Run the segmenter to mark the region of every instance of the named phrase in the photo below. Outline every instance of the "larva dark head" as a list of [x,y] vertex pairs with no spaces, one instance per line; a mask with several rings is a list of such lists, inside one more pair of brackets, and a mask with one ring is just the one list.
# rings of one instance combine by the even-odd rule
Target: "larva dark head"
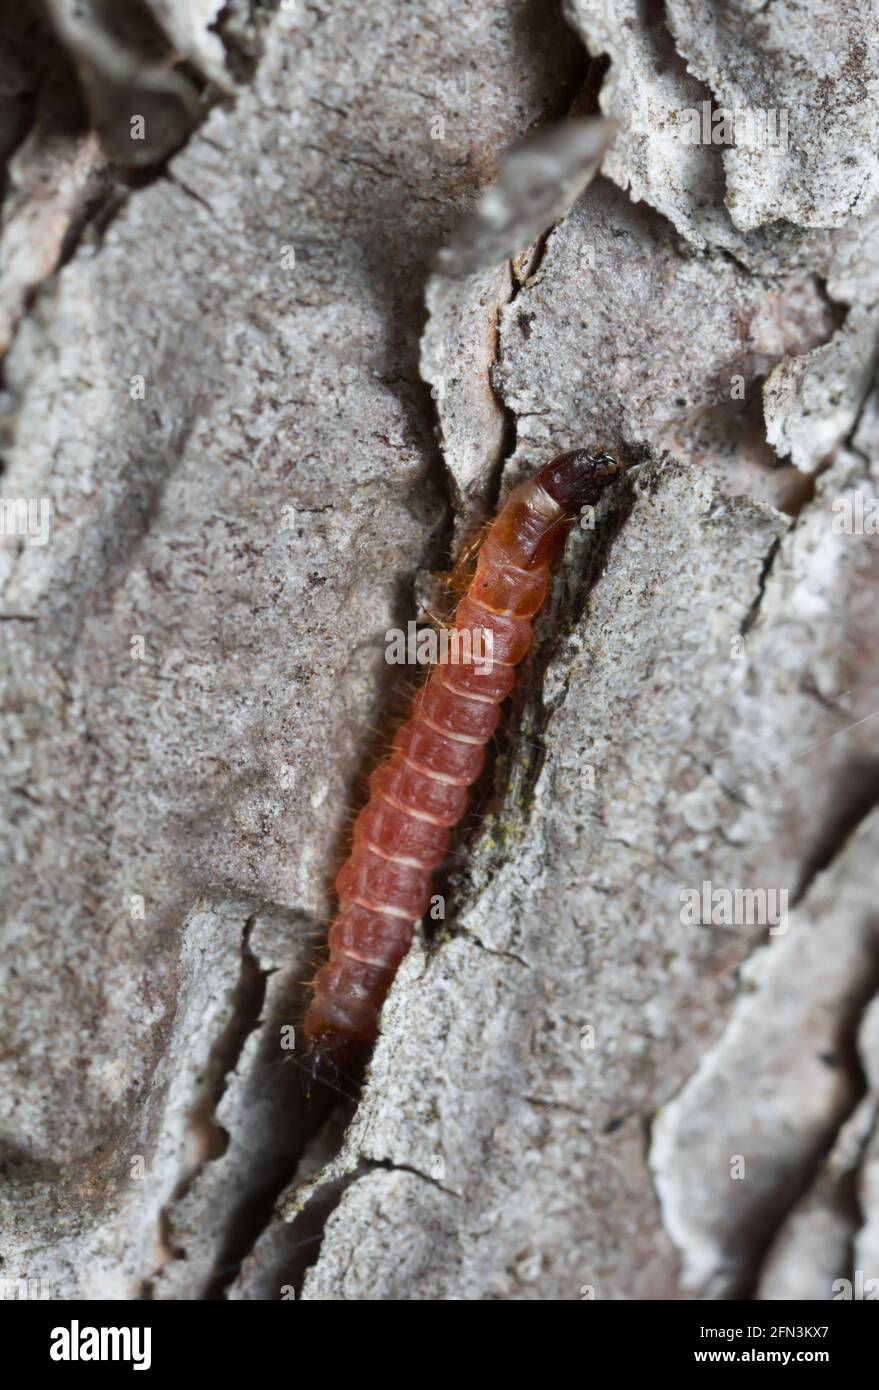
[[624,470],[625,466],[610,450],[599,448],[590,450],[574,450],[559,455],[541,470],[536,480],[553,499],[571,516],[576,516],[584,505],[595,505],[606,487]]

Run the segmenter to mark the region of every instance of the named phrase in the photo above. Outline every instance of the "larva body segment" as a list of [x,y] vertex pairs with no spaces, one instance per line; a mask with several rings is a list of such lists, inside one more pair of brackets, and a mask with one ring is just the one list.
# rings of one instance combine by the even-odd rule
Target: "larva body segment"
[[579,450],[560,455],[509,495],[481,545],[475,576],[456,613],[455,629],[471,638],[471,658],[461,661],[454,649],[435,668],[413,701],[410,719],[395,734],[392,754],[370,776],[370,799],[355,822],[352,851],[335,881],[340,908],[328,934],[329,958],[313,982],[314,996],[305,1018],[305,1037],[312,1050],[337,1062],[346,1062],[375,1042],[380,1009],[398,967],[409,948],[415,924],[428,908],[433,874],[446,853],[451,829],[465,813],[469,788],[483,769],[486,745],[500,721],[500,706],[514,685],[515,669],[532,643],[532,620],[546,598],[551,566],[560,553],[573,520],[585,504],[594,504],[623,466],[608,453]]

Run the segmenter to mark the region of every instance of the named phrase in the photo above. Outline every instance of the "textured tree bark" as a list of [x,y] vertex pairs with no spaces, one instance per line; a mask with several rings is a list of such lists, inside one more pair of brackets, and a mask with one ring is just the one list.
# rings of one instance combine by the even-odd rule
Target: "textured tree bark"
[[[47,6],[51,35],[19,7],[4,18],[0,315],[4,368],[0,634],[7,836],[0,1070],[3,1278],[44,1281],[54,1298],[441,1299],[833,1298],[835,1281],[879,1276],[879,928],[873,872],[879,845],[877,546],[879,158],[869,92],[879,59],[868,20],[813,4],[731,5],[732,27],[708,0],[570,0],[563,13],[535,0],[291,5],[144,0],[123,33],[97,0],[72,25],[62,4]],[[444,919],[426,925],[393,985],[367,1076],[308,1090],[295,1039],[362,779],[389,738],[401,672],[385,662],[385,632],[426,615],[444,569],[510,486],[559,451],[597,442],[640,462],[571,539],[484,786],[447,875]],[[543,141],[504,174],[469,242],[455,230],[496,178],[504,150],[537,130]],[[586,189],[598,138],[616,131],[599,174]],[[816,50],[838,58],[820,79],[801,57]],[[761,141],[743,123],[764,118],[781,138]],[[614,126],[573,124],[598,112]]]

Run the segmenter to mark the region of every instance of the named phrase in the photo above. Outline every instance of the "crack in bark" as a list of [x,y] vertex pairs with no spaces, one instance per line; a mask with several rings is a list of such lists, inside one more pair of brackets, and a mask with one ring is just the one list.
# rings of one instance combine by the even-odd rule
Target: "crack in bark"
[[[879,944],[874,945],[872,968],[857,990],[846,997],[833,1024],[837,1045],[833,1055],[838,1065],[846,1069],[852,1093],[831,1134],[811,1151],[802,1152],[795,1172],[783,1192],[776,1188],[768,1201],[748,1215],[750,1229],[747,1243],[747,1259],[742,1259],[732,1285],[727,1287],[723,1297],[749,1300],[754,1298],[770,1253],[778,1237],[797,1205],[818,1180],[842,1129],[871,1090],[858,1049],[858,1035],[862,1021],[879,993]],[[723,1049],[735,1011],[742,996],[740,991],[728,1014],[723,1031],[700,1059],[699,1067],[688,1075],[672,1096],[644,1120],[649,1140],[648,1157],[650,1152],[653,1124],[660,1111],[678,1102],[690,1086],[708,1057]],[[813,872],[797,894],[792,906],[802,902],[818,873],[825,868],[842,852],[858,826],[852,825],[836,846],[827,862]],[[648,1170],[663,1228],[670,1239],[675,1240],[666,1221],[666,1210],[658,1184],[659,1168],[648,1161]],[[730,1269],[718,1267],[714,1274],[729,1279]],[[857,819],[859,825],[870,811],[866,811]]]
[[[301,1252],[281,1268],[279,1278],[294,1287],[296,1299],[300,1297],[309,1271],[316,1266],[319,1260],[328,1223],[349,1190],[359,1181],[373,1173],[382,1171],[407,1173],[423,1181],[444,1194],[457,1200],[463,1200],[463,1194],[445,1186],[437,1179],[412,1165],[360,1155],[351,1171],[316,1188],[303,1209],[292,1224],[292,1230],[298,1234],[305,1233],[304,1238],[295,1240],[291,1247]],[[349,1263],[356,1253],[356,1247],[352,1247]],[[344,1282],[344,1274],[339,1282]],[[309,1249],[316,1245],[316,1250]]]
[[211,218],[221,226],[223,221],[218,216],[208,200],[191,187],[168,167],[162,171],[162,176],[169,183],[180,190],[188,198],[207,211]]
[[847,1262],[848,1277],[854,1283],[857,1257],[856,1248],[859,1235],[870,1220],[870,1213],[862,1200],[860,1177],[876,1136],[879,1125],[879,1097],[874,1097],[872,1123],[869,1130],[863,1137],[857,1156],[850,1169],[841,1175],[838,1183],[840,1203],[848,1199],[852,1225]]
[[[837,1055],[849,1074],[853,1092],[850,1103],[839,1119],[837,1126],[823,1145],[812,1154],[805,1155],[793,1183],[788,1189],[783,1209],[776,1212],[775,1221],[765,1226],[761,1240],[759,1231],[751,1243],[752,1258],[750,1271],[744,1271],[738,1292],[730,1296],[748,1299],[754,1298],[771,1250],[798,1204],[819,1180],[841,1131],[870,1091],[857,1044],[860,1025],[879,991],[879,953],[876,955],[871,976],[865,983],[866,987],[851,1001],[838,1022],[839,1049]],[[855,1230],[852,1240],[852,1247],[858,1234]]]
[[459,939],[464,940],[473,945],[486,954],[503,961],[514,963],[520,967],[530,970],[536,968],[528,960],[512,951],[495,948],[486,944],[484,940],[475,933],[467,930]]
[[796,907],[805,897],[818,876],[829,869],[844,850],[861,825],[879,804],[879,763],[872,766],[866,782],[843,808],[842,812],[827,824],[826,833],[802,868],[800,881],[791,897],[791,906]]
[[[257,915],[255,911],[246,920],[242,929],[239,978],[230,999],[230,1017],[213,1044],[205,1071],[205,1092],[190,1113],[187,1124],[188,1138],[200,1152],[199,1157],[182,1173],[171,1197],[159,1213],[159,1243],[167,1252],[167,1258],[186,1259],[186,1252],[175,1243],[173,1232],[173,1207],[186,1197],[207,1164],[221,1157],[227,1150],[230,1135],[216,1120],[217,1110],[241,1056],[246,1040],[259,1025],[269,972],[261,970],[250,948],[250,938]],[[161,1265],[144,1284],[149,1289],[160,1271]]]
[[441,1192],[458,1200],[464,1200],[464,1194],[446,1186],[431,1174],[425,1172],[412,1165],[393,1161],[389,1159],[368,1158],[363,1159],[367,1172],[383,1171],[407,1173],[418,1178],[434,1187]]
[[[270,1008],[266,1011],[268,982],[281,968],[261,963],[250,942],[260,917],[279,912],[285,920],[290,909],[262,902],[249,913],[242,930],[240,976],[230,998],[230,1014],[211,1047],[200,1096],[188,1116],[187,1132],[201,1150],[185,1170],[158,1216],[159,1242],[166,1256],[143,1285],[144,1297],[161,1298],[179,1296],[162,1286],[173,1261],[191,1259],[191,1277],[199,1298],[220,1300],[269,1223],[278,1197],[288,1186],[311,1142],[325,1127],[328,1110],[336,1103],[329,1091],[307,1096],[299,1070],[285,1065],[296,1060],[293,1054],[279,1055],[281,1030],[302,1016],[304,987],[287,974],[273,989]],[[220,1208],[216,1234],[190,1252],[176,1239],[175,1210],[205,1179],[209,1165],[228,1156],[228,1166],[219,1176],[219,1191],[210,1187],[197,1196],[201,1212],[209,1205]],[[217,1120],[217,1111],[240,1065],[247,1040],[256,1032],[260,1033],[246,1073],[240,1076],[236,1115],[246,1143],[229,1153],[237,1134],[226,1130]],[[254,1122],[257,1126],[257,1144],[252,1143]]]
[[844,442],[844,446],[859,457],[864,464],[866,475],[870,476],[873,462],[868,455],[856,445],[855,438],[858,432],[868,405],[871,400],[879,382],[879,339],[874,343],[874,354],[876,361],[872,378],[864,391],[860,401],[850,430]]
[[779,535],[773,539],[765,554],[760,574],[758,578],[757,591],[754,599],[742,622],[739,632],[740,636],[745,637],[755,624],[765,595],[767,585],[772,569],[779,554],[783,536]]

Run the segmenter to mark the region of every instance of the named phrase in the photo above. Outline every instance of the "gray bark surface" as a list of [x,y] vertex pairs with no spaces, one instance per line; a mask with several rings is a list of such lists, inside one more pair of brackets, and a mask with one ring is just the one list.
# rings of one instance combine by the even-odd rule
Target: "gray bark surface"
[[[3,1279],[44,1281],[56,1299],[832,1299],[836,1279],[879,1278],[879,984],[876,538],[835,524],[879,491],[879,161],[869,92],[877,80],[876,15],[784,0],[767,8],[737,0],[732,28],[704,0],[669,0],[665,14],[630,0],[458,4],[381,0],[280,6],[155,0],[121,33],[98,0],[70,13],[60,1],[47,7],[63,83],[19,13],[3,14],[0,117],[7,177],[0,217],[4,499],[50,499],[49,536],[0,535],[0,718],[6,775],[0,1130]],[[641,461],[570,542],[496,750],[491,785],[466,827],[446,883],[446,920],[419,935],[394,984],[363,1086],[309,1087],[293,1049],[349,825],[405,682],[384,660],[386,630],[425,615],[443,569],[509,486],[559,450],[601,441]],[[764,150],[686,143],[680,113],[705,103],[788,112],[788,144]],[[684,921],[682,893],[714,888],[788,893],[786,930]],[[554,194],[537,213],[500,157],[529,133],[587,116],[593,95],[612,127],[574,127],[544,147]],[[495,265],[461,251],[455,231],[498,177],[505,221],[527,239]],[[601,172],[584,192],[587,150],[616,128]],[[145,148],[133,147],[131,117],[147,111]],[[160,37],[187,65],[171,70]]]

